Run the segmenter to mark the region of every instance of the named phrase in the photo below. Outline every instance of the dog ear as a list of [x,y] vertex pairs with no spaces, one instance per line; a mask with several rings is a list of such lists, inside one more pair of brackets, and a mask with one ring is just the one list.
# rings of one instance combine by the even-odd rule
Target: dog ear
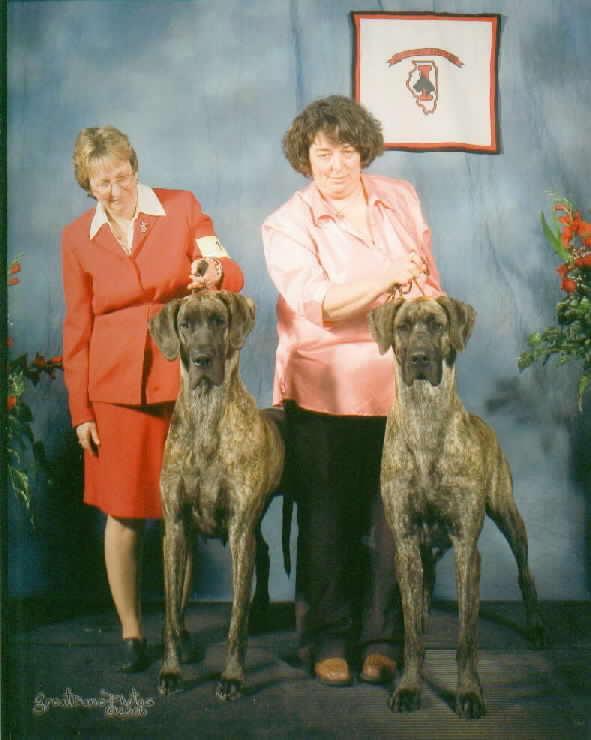
[[166,304],[159,313],[152,317],[149,321],[149,330],[151,335],[162,354],[169,360],[173,360],[178,357],[180,349],[180,344],[176,324],[177,315],[183,299],[174,299]]
[[241,349],[244,344],[246,338],[254,327],[255,323],[256,310],[254,301],[248,297],[241,294],[228,291],[219,291],[218,295],[224,302],[229,309],[230,317],[229,341],[232,348],[236,350]]
[[395,302],[389,301],[368,313],[368,319],[369,329],[373,339],[377,342],[380,354],[385,354],[392,345],[393,339],[393,328],[394,320],[397,310],[405,300],[399,297]]
[[458,300],[445,296],[440,296],[436,300],[444,309],[448,316],[450,324],[450,342],[453,348],[458,352],[464,349],[472,332],[476,316],[476,312],[473,307]]

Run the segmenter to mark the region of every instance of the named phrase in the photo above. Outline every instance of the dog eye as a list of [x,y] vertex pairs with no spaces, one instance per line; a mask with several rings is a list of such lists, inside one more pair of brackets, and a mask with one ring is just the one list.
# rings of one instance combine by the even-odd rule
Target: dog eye
[[178,323],[178,327],[181,329],[188,329],[190,325],[188,320],[182,320]]
[[410,328],[410,324],[407,322],[403,322],[399,324],[397,328],[400,332],[404,333],[408,332]]
[[442,323],[438,320],[432,319],[429,323],[432,331],[437,332],[442,331],[444,327]]

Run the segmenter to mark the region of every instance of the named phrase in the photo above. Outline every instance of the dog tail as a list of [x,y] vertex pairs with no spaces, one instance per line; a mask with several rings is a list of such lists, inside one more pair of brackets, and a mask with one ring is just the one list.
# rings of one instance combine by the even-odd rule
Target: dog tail
[[282,550],[285,571],[289,577],[291,573],[291,549],[290,545],[291,535],[291,528],[293,513],[293,497],[288,493],[284,493],[283,497],[282,516]]

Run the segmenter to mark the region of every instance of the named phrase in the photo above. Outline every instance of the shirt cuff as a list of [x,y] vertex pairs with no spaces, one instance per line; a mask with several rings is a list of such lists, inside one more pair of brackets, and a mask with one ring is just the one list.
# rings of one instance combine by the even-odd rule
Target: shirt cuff
[[323,307],[324,301],[329,288],[329,283],[323,283],[314,288],[310,293],[306,300],[302,302],[302,312],[305,318],[318,325],[325,325]]
[[89,422],[95,422],[95,418],[93,413],[90,411],[85,412],[79,412],[76,416],[72,415],[72,428],[75,429],[82,424]]
[[216,258],[229,257],[229,255],[219,240],[217,236],[213,235],[198,237],[195,241],[200,252],[203,257],[212,257]]
[[244,276],[241,269],[237,263],[230,258],[221,258],[220,261],[223,268],[223,274],[220,288],[226,290],[234,292],[239,292],[244,286]]

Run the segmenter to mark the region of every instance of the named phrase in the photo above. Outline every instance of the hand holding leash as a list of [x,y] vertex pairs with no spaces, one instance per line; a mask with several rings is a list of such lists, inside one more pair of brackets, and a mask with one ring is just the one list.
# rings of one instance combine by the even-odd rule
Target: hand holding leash
[[223,276],[223,267],[221,261],[214,257],[202,257],[192,262],[188,290],[195,291],[206,289],[213,289],[218,288]]
[[389,301],[393,300],[397,297],[402,297],[410,293],[414,285],[424,297],[425,292],[421,284],[427,278],[429,273],[427,264],[424,261],[414,250],[409,255],[411,266],[410,272],[411,276],[409,280],[405,282],[397,282],[393,285],[389,296],[387,300]]

